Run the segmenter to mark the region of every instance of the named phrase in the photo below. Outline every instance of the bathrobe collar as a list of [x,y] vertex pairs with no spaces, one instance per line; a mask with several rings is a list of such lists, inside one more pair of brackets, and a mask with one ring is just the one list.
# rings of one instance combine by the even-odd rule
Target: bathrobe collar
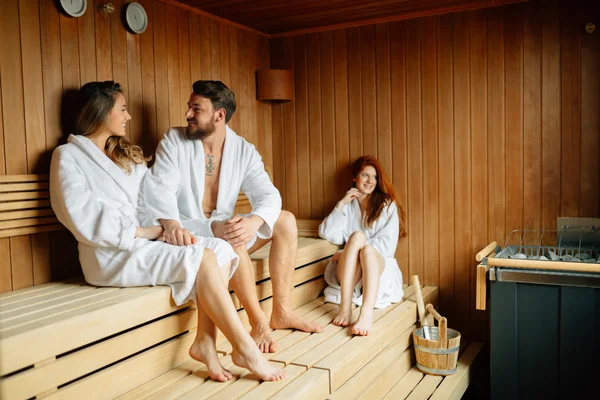
[[[132,204],[137,204],[137,198],[138,186],[130,184],[129,175],[124,171],[102,151],[89,139],[82,135],[75,135],[71,134],[68,138],[68,142],[76,146],[85,153],[101,168],[112,178],[113,182],[119,186],[127,196],[127,197]],[[135,173],[133,166],[131,176]]]

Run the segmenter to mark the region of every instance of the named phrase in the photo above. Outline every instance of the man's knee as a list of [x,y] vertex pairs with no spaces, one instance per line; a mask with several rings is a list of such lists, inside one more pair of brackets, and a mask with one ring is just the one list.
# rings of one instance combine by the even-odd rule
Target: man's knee
[[290,235],[297,236],[297,225],[295,216],[290,211],[282,210],[278,219],[275,225],[275,232],[285,233]]
[[347,246],[357,247],[361,249],[365,246],[366,242],[366,236],[363,232],[359,231],[354,231],[350,236],[347,243]]

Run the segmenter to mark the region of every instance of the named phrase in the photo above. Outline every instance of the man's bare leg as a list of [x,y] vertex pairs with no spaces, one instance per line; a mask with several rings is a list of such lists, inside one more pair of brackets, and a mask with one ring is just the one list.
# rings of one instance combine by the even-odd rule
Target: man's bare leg
[[293,214],[287,211],[282,211],[273,229],[273,236],[269,259],[269,267],[273,291],[273,309],[270,322],[271,329],[282,329],[289,328],[301,330],[307,332],[322,332],[323,328],[319,325],[302,319],[293,313],[291,306],[291,297],[292,283],[297,253],[297,244],[298,234],[296,220]]
[[197,306],[202,309],[221,331],[233,346],[232,360],[235,365],[248,369],[263,380],[274,381],[282,379],[287,375],[285,370],[272,366],[260,352],[250,336],[244,328],[230,299],[229,292],[218,267],[216,254],[211,249],[205,249],[196,279]]
[[247,249],[243,246],[234,249],[240,258],[237,269],[230,281],[231,286],[247,313],[251,327],[252,328],[250,334],[255,341],[260,350],[264,353],[277,351],[277,344],[273,338],[267,317],[260,307],[257,296],[255,280],[250,257]]

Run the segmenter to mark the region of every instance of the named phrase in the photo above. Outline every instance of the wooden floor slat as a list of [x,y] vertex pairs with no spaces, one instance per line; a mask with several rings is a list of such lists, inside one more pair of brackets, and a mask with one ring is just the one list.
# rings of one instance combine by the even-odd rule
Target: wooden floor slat
[[287,373],[286,379],[275,382],[263,382],[258,386],[240,398],[240,400],[262,400],[270,398],[274,395],[282,390],[287,386],[291,384],[299,377],[307,371],[305,367],[293,365],[288,365],[285,369]]
[[[404,375],[392,389],[384,398],[386,400],[402,400],[406,399],[423,378],[426,375],[415,367],[413,367]],[[364,400],[367,400],[367,397],[364,397]]]
[[438,386],[444,378],[440,376],[426,375],[419,383],[407,398],[409,400],[425,400],[429,399]]
[[318,369],[310,369],[292,382],[271,398],[274,400],[289,400],[324,399],[329,393],[329,375],[327,371]]

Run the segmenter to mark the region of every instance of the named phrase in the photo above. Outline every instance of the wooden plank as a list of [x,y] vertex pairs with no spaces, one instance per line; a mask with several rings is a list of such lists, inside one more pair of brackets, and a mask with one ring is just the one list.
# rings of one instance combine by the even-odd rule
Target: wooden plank
[[[334,62],[335,128],[336,182],[335,186],[336,200],[341,199],[351,185],[349,131],[349,99],[347,51],[347,30],[338,30],[334,32],[333,54]],[[324,211],[329,213],[329,208]]]
[[[104,12],[94,12],[95,20],[95,42],[97,79],[100,81],[113,80],[112,63],[112,59],[113,53],[111,47],[111,14]],[[124,54],[117,54],[114,56],[122,57]]]
[[220,45],[219,47],[220,42],[219,23],[211,18],[208,22],[209,26],[210,38],[211,45],[210,49],[211,73],[211,79],[216,80],[221,80],[221,66]]
[[[273,167],[276,172],[274,182],[280,193],[285,194],[286,190],[285,169],[286,166],[284,142],[284,130],[283,101],[272,105],[272,118],[271,123],[272,127],[274,155],[273,156]],[[277,69],[283,69],[283,44],[282,40],[274,40],[270,42],[270,53],[272,68]],[[283,209],[287,209],[287,200],[284,196],[283,201]]]
[[221,72],[221,79],[229,88],[231,84],[230,73],[230,54],[229,49],[230,45],[229,38],[229,32],[230,26],[223,24],[219,24],[219,36],[218,47],[222,50],[220,54],[221,58],[220,60]]
[[415,366],[406,373],[406,374],[383,399],[388,400],[401,400],[406,399],[423,378],[426,375],[420,372]]
[[444,378],[440,376],[426,375],[419,383],[415,389],[410,394],[407,399],[412,400],[427,400],[433,393]]
[[[238,42],[239,30],[231,26],[229,28],[229,80],[228,85],[236,94],[239,87],[239,82],[238,69],[239,65],[238,50]],[[229,123],[230,127],[235,131],[239,131],[239,116],[236,112],[233,116]]]
[[132,117],[131,121],[127,124],[129,129],[131,143],[139,146],[143,148],[144,144],[144,112],[142,92],[141,50],[141,41],[142,35],[135,34],[128,32],[126,34],[127,74],[128,78],[127,99],[127,109]]
[[456,373],[450,376],[444,378],[444,380],[433,394],[430,400],[453,399],[460,399],[465,392],[470,382],[470,377],[469,368],[475,358],[483,346],[481,343],[473,342],[466,350],[459,360]]
[[8,394],[12,398],[30,398],[51,388],[59,386],[154,345],[195,327],[197,322],[195,309],[183,312],[115,337],[79,351],[70,354],[42,367],[34,368],[0,381],[0,393]]
[[[49,182],[46,180],[42,182],[30,183],[9,183],[0,185],[0,192],[5,193],[11,192],[34,191],[46,189],[46,191],[49,187]],[[20,176],[18,174],[14,179],[18,181]]]
[[310,202],[300,200],[302,199],[311,199],[310,173],[306,173],[310,170],[310,150],[308,119],[309,118],[308,101],[308,92],[307,59],[306,40],[304,37],[294,38],[294,53],[295,81],[294,86],[295,90],[294,97],[295,101],[296,127],[296,145],[298,168],[298,192],[299,200],[297,218],[311,218]]
[[21,301],[28,298],[37,296],[42,295],[51,290],[64,290],[64,288],[56,289],[61,286],[67,284],[73,284],[73,280],[68,281],[56,281],[50,282],[46,284],[38,285],[33,287],[22,289],[16,292],[12,292],[8,293],[0,294],[0,305],[4,305],[9,304],[16,301]]
[[[75,91],[79,89],[81,85],[80,74],[80,61],[78,35],[78,20],[62,13],[59,14],[60,26],[61,60],[62,66],[62,72],[63,90],[71,90]],[[75,105],[68,104],[73,108]]]
[[[471,104],[476,104],[471,100],[470,67],[469,60],[473,58],[470,55],[470,21],[476,21],[476,17],[470,18],[465,14],[455,14],[454,19],[454,52],[453,56],[454,64],[454,75],[453,80],[454,94],[454,172],[455,224],[454,228],[455,242],[457,244],[454,263],[455,289],[455,302],[457,311],[468,309],[470,302],[469,267],[472,263],[472,253],[470,249],[472,224],[471,223],[471,182],[469,178],[473,172],[471,166],[471,123],[470,110]],[[456,326],[462,333],[469,321],[468,315],[459,311],[456,316]]]
[[192,51],[190,39],[190,27],[189,23],[190,17],[190,13],[182,9],[178,9],[178,36],[179,58],[179,91],[180,97],[174,101],[177,103],[179,114],[177,125],[187,125],[184,113],[187,109],[186,106],[192,93],[191,66],[191,55]]
[[360,81],[362,92],[361,100],[362,122],[362,142],[363,154],[378,157],[378,129],[377,112],[376,108],[377,104],[376,59],[376,37],[375,26],[360,27],[360,64],[361,70]]
[[[523,40],[523,104],[527,105],[523,111],[523,184],[524,210],[523,227],[534,230],[539,230],[542,226],[542,199],[541,195],[542,173],[542,159],[541,155],[542,139],[542,114],[541,71],[542,51],[540,14],[535,3],[528,3],[525,7],[524,13]],[[525,237],[525,245],[533,245],[539,242],[539,235],[533,233]]]
[[188,350],[194,338],[194,333],[188,333],[148,351],[99,372],[65,387],[47,397],[51,399],[59,399],[82,398],[94,399],[115,398],[133,389],[141,384],[162,374],[181,364],[189,359]]
[[424,210],[423,185],[423,151],[422,146],[423,134],[422,129],[421,56],[421,48],[420,21],[414,21],[407,21],[406,30],[407,53],[412,55],[406,59],[406,97],[412,100],[407,102],[407,130],[410,134],[407,141],[408,151],[408,207],[407,212],[408,226],[410,226],[410,235],[408,235],[409,257],[409,275],[419,275],[424,282],[424,228],[423,224]]
[[167,4],[166,9],[166,52],[168,57],[166,61],[167,69],[168,95],[169,126],[181,126],[183,115],[179,102],[181,98],[180,95],[180,81],[179,62],[180,53],[179,49],[177,8]]
[[49,198],[49,191],[43,191],[37,192],[26,192],[4,193],[0,194],[0,201],[5,201],[26,200],[32,199]]
[[439,231],[439,185],[438,114],[437,83],[439,79],[437,74],[438,20],[437,16],[424,19],[420,27],[422,40],[421,44],[422,94],[422,126],[423,154],[422,158],[424,183],[423,188],[423,201],[424,211],[423,218],[424,252],[423,262],[424,266],[423,284],[437,286],[439,282]]
[[36,226],[41,225],[54,224],[58,223],[57,217],[43,217],[41,218],[31,218],[0,222],[0,228],[1,230],[19,227]]
[[[382,398],[391,388],[411,367],[414,363],[414,351],[412,346],[407,348],[407,340],[402,334],[391,344],[363,367],[342,386],[329,397],[330,400],[343,399],[355,399],[362,395],[364,398]],[[411,333],[417,328],[415,324],[408,329]]]
[[[560,74],[560,39],[559,18],[557,1],[551,0],[541,8],[542,30],[542,100],[542,141],[543,145],[540,150],[542,157],[543,172],[542,177],[542,228],[549,229],[556,229],[556,219],[560,212],[560,193],[559,189],[561,181],[561,148],[560,117],[561,113]],[[556,235],[546,233],[543,244],[556,243]]]
[[321,214],[321,218],[331,210],[339,199],[335,189],[337,185],[336,178],[336,137],[335,133],[336,119],[333,117],[335,112],[335,72],[334,47],[334,37],[332,32],[326,32],[319,35],[320,47],[320,72],[321,88],[320,92],[321,112],[322,142],[323,155],[322,159],[323,165],[323,185],[324,189],[322,210],[319,210]]
[[274,395],[288,385],[295,381],[301,375],[306,372],[306,368],[304,367],[293,365],[289,365],[284,368],[287,372],[287,376],[284,380],[272,382],[263,382],[258,386],[240,398],[240,400],[260,400],[268,398]]
[[12,275],[11,264],[10,243],[8,238],[4,239],[0,238],[0,259],[7,261],[0,263],[0,295],[0,299],[4,299],[4,296],[10,296],[12,289]]
[[28,227],[9,229],[0,231],[0,238],[11,237],[16,236],[27,235],[45,232],[60,230],[64,229],[64,226],[60,224],[49,224],[51,225],[36,226],[32,227]]
[[95,15],[98,12],[86,12],[81,17],[77,18],[78,30],[79,47],[80,63],[79,67],[80,73],[80,80],[83,84],[97,80],[96,61],[96,47],[89,44],[95,43]]
[[2,212],[0,214],[0,221],[26,218],[37,217],[41,217],[54,215],[54,214],[51,208],[46,208],[44,209],[34,209],[22,211],[18,211]]
[[143,146],[145,155],[150,155],[154,153],[158,143],[156,99],[156,91],[154,61],[154,35],[149,33],[154,32],[154,9],[152,0],[141,0],[140,3],[145,9],[148,17],[147,35],[141,35],[140,49],[141,79],[141,98],[143,106],[142,113],[138,118],[142,119],[143,139]]
[[[299,214],[298,181],[298,166],[297,162],[298,156],[296,138],[296,117],[295,108],[296,98],[294,94],[294,99],[290,102],[286,102],[282,105],[283,111],[283,136],[285,160],[286,160],[285,171],[286,190],[282,197],[285,199],[286,208],[298,218]],[[292,38],[283,40],[283,45],[282,68],[292,70],[294,70],[295,60],[295,56],[294,42]],[[295,83],[295,78],[292,82],[294,93],[296,92]]]
[[[11,267],[12,265],[12,287],[14,291],[26,287],[33,286],[33,269],[31,249],[31,238],[27,236],[10,237]],[[4,321],[2,323],[4,326]]]
[[[600,152],[600,115],[596,112],[600,107],[600,79],[596,71],[600,70],[600,40],[598,35],[588,35],[581,35],[581,211],[580,216],[588,216],[599,215],[600,211],[599,190],[598,186],[599,178],[600,164],[597,156]],[[598,10],[596,10],[595,21],[598,17]],[[592,7],[586,7],[586,11],[592,9]],[[592,5],[589,1],[587,4]]]
[[[361,84],[362,80],[361,76],[362,72],[361,57],[361,32],[359,28],[347,29],[347,36],[346,40],[347,46],[347,66],[348,114],[349,154],[349,160],[351,164],[358,158],[364,154],[363,147],[363,134],[362,130],[363,126],[362,117],[363,117],[362,108],[362,86]],[[349,181],[347,188],[352,184]]]
[[[0,183],[13,183],[34,182],[39,182],[37,181],[47,182],[49,178],[49,174],[17,174],[15,175],[6,175],[0,176]],[[0,188],[4,187],[0,184]],[[45,188],[49,188],[46,185]],[[26,190],[31,190],[30,188]],[[37,188],[39,187],[33,186]]]
[[[392,161],[392,169],[393,183],[400,203],[406,212],[408,205],[408,153],[406,117],[406,31],[404,22],[390,24],[390,57],[391,79],[391,107],[393,111],[392,116],[392,145],[397,155]],[[408,240],[404,239],[399,241],[396,251],[396,258],[399,264],[403,276],[409,277],[409,251]],[[410,232],[412,228],[405,226],[405,230]]]
[[50,287],[44,291],[33,292],[33,295],[26,297],[22,296],[19,301],[16,299],[6,305],[4,301],[0,306],[0,314],[4,322],[12,318],[34,312],[38,310],[44,310],[55,305],[61,305],[73,300],[72,296],[88,291],[96,289],[95,287],[88,285],[66,284]]
[[303,175],[308,175],[310,179],[310,197],[305,198],[310,200],[310,218],[318,219],[323,217],[323,199],[324,193],[323,180],[324,176],[323,163],[325,156],[323,152],[322,110],[321,99],[321,76],[320,53],[320,39],[318,34],[306,36],[306,63],[307,77],[310,77],[310,83],[307,90],[308,112],[308,133],[309,167]]
[[315,368],[320,368],[329,370],[331,390],[334,391],[338,389],[345,383],[367,363],[394,341],[399,333],[404,338],[405,348],[409,346],[413,329],[409,329],[417,321],[416,304],[412,302],[404,302],[376,322],[368,336],[362,337],[356,336],[322,360],[315,364]]
[[381,164],[389,179],[393,181],[393,159],[394,149],[392,146],[392,131],[391,90],[390,29],[389,24],[380,24],[375,26],[376,34],[374,42],[376,49],[376,100],[377,142],[377,157]]
[[437,88],[438,94],[437,100],[438,114],[439,184],[439,226],[440,232],[448,232],[448,234],[439,234],[439,287],[441,295],[440,306],[449,319],[453,320],[454,299],[455,295],[454,288],[454,258],[455,254],[454,215],[454,121],[453,110],[454,104],[453,99],[454,95],[453,88],[453,20],[451,15],[441,16],[438,24],[437,68],[438,84]]
[[282,390],[271,398],[275,400],[283,400],[315,398],[325,398],[329,393],[329,377],[327,371],[318,369],[310,369],[305,373],[303,374],[288,385]]
[[318,229],[320,224],[323,220],[297,220],[298,236],[301,237],[318,237]]
[[49,200],[33,200],[31,201],[20,201],[16,202],[0,203],[0,211],[16,210],[28,208],[34,208],[49,207],[50,205]]
[[168,76],[168,64],[165,60],[170,56],[167,50],[166,9],[164,2],[154,1],[154,7],[153,11],[154,17],[153,31],[154,37],[154,59],[156,102],[156,121],[159,143],[170,126],[174,125],[175,121],[171,125],[170,119],[169,83]]
[[[3,357],[0,361],[0,374],[2,375],[57,354],[61,354],[72,349],[169,313],[184,307],[175,307],[170,300],[170,287],[157,287],[155,288],[136,288],[118,289],[120,296],[115,297],[111,292],[90,300],[98,300],[85,306],[67,311],[63,313],[9,330],[1,330],[0,348],[3,354],[10,354],[9,348],[23,348],[16,358]],[[41,335],[57,338],[50,342],[35,341]],[[125,303],[129,311],[126,315],[118,311],[122,309]],[[76,328],[79,333],[76,338],[68,334]],[[108,317],[113,322],[109,325],[105,323]],[[119,314],[124,318],[114,318]]]
[[27,172],[40,172],[44,169],[40,163],[41,158],[46,152],[45,126],[42,61],[40,30],[39,6],[38,2],[19,0],[19,11],[20,25],[25,28],[21,30],[21,49],[25,68],[23,68],[23,98],[28,107],[27,117],[25,119],[25,126],[27,150]]

